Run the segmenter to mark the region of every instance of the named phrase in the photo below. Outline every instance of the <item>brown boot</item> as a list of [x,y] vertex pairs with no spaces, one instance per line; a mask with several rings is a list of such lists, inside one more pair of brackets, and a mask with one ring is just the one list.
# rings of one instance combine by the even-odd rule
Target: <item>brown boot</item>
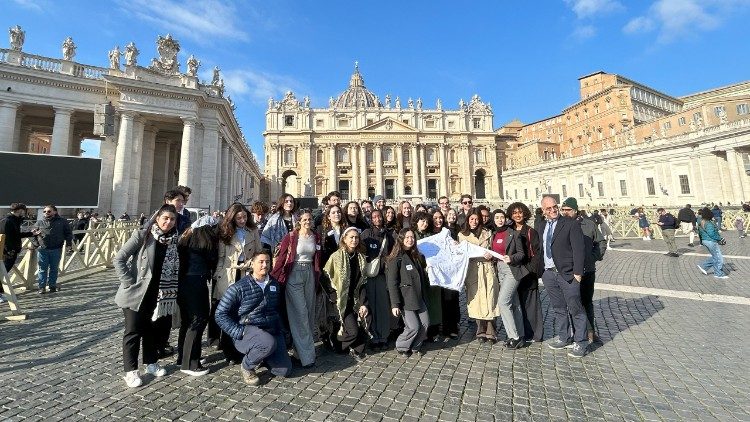
[[258,386],[260,383],[260,379],[257,375],[254,370],[246,370],[240,363],[239,368],[243,379],[246,384],[253,386]]

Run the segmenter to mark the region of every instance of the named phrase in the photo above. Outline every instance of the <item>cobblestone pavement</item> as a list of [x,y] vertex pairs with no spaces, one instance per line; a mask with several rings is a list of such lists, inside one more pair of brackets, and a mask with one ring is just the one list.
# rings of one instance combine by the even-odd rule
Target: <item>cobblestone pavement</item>
[[[603,342],[581,361],[537,343],[517,351],[471,341],[473,325],[463,320],[460,340],[429,344],[426,355],[401,358],[393,351],[371,354],[359,365],[347,356],[320,351],[315,369],[297,369],[290,379],[273,379],[261,387],[244,386],[236,367],[228,366],[214,349],[205,350],[212,373],[195,379],[179,373],[173,359],[167,359],[169,374],[158,380],[146,376],[143,388],[127,389],[122,380],[121,346],[122,314],[111,302],[117,285],[110,270],[79,280],[63,283],[61,292],[42,296],[30,293],[19,296],[30,319],[22,322],[0,321],[0,381],[0,420],[217,420],[420,420],[471,421],[514,420],[750,420],[750,372],[745,359],[750,353],[750,306],[597,290],[594,298],[597,323]],[[750,280],[746,261],[736,263],[738,268],[730,282],[701,277],[693,269],[698,257],[668,258],[657,254],[610,252],[600,266],[599,281],[690,290],[719,289],[724,294],[744,294],[739,280]],[[546,339],[552,336],[552,316],[546,315]]]

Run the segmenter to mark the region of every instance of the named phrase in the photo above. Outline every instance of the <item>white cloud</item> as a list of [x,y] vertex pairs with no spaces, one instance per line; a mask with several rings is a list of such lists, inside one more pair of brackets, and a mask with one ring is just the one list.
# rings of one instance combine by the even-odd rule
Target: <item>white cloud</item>
[[579,19],[583,19],[624,10],[624,6],[617,0],[565,0],[565,3],[572,9]]
[[582,41],[594,37],[596,34],[596,28],[591,25],[587,25],[581,26],[576,27],[571,36],[577,40]]
[[657,41],[663,44],[671,42],[680,37],[685,35],[714,30],[720,27],[724,19],[741,9],[750,9],[750,1],[746,0],[656,0],[649,8],[646,14],[632,19],[623,27],[623,32],[630,34],[645,32],[658,29]]
[[220,0],[190,0],[186,1],[166,0],[120,0],[120,5],[123,9],[138,18],[153,24],[162,30],[166,30],[177,35],[190,38],[200,43],[209,43],[216,39],[231,39],[245,41],[249,39],[248,33],[240,28],[239,13],[233,4]]
[[40,3],[39,1],[31,0],[13,0],[16,4],[24,8],[38,12],[42,12],[44,10],[43,6],[38,3]]
[[[270,96],[279,101],[287,91],[293,91],[301,101],[301,84],[291,77],[263,72],[250,69],[232,69],[230,70],[221,70],[221,76],[224,80],[227,93],[235,100],[246,98],[257,104],[265,104]],[[212,77],[212,68],[200,72],[201,79],[210,81]]]
[[82,157],[95,158],[100,158],[100,149],[101,141],[97,139],[84,139],[81,143]]

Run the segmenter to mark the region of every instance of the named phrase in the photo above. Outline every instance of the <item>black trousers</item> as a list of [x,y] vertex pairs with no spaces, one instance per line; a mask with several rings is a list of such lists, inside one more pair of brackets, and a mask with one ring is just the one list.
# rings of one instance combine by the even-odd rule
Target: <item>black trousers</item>
[[[210,305],[210,310],[208,318],[207,333],[208,342],[210,346],[218,346],[218,349],[223,351],[226,360],[238,363],[242,361],[244,355],[239,352],[235,347],[232,338],[222,331],[215,320],[215,313],[221,298],[217,297],[218,298],[212,298]],[[241,271],[237,270],[235,273],[235,282],[241,278]],[[214,280],[212,283],[212,290],[213,290],[215,282]]]
[[181,317],[181,322],[178,339],[178,356],[181,369],[188,370],[194,370],[200,367],[201,345],[202,336],[208,322],[209,310],[208,277],[201,275],[187,275],[180,281],[177,298]]
[[534,272],[523,278],[518,288],[519,299],[522,306],[522,317],[524,324],[524,331],[526,340],[532,340],[538,342],[542,342],[544,335],[544,323],[542,311],[542,307],[538,285],[538,277]]
[[138,369],[138,356],[140,347],[142,341],[142,356],[143,364],[147,365],[157,362],[156,327],[155,323],[151,319],[157,302],[158,288],[158,280],[151,280],[138,311],[134,311],[130,309],[123,309],[125,322],[122,348],[124,369],[127,372]]
[[448,336],[452,334],[458,334],[458,327],[460,320],[459,292],[451,289],[441,288],[441,295],[442,317],[442,331],[443,335]]
[[[6,271],[9,275],[11,270],[15,264],[17,258],[17,254],[16,256],[15,253],[13,257],[8,257],[4,258],[4,264]],[[4,287],[3,289],[1,282],[0,284],[0,293],[4,293]]]
[[595,332],[595,327],[593,301],[593,297],[595,285],[596,273],[594,272],[586,272],[582,277],[580,289],[581,301],[586,313],[587,321],[587,328],[588,332]]
[[[358,353],[364,352],[366,335],[363,328],[361,329],[357,320],[357,313],[346,311],[348,312],[344,315],[342,323],[343,327],[343,334],[339,335],[338,338],[341,342],[341,346],[344,351],[347,347],[348,348]],[[366,318],[368,321],[368,326],[371,315],[368,314]]]

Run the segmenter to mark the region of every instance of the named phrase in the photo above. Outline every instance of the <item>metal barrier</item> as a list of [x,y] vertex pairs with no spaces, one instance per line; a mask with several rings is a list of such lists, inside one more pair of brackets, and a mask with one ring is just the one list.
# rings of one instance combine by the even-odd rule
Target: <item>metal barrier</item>
[[[87,230],[74,230],[72,235],[85,234],[80,242],[76,244],[72,253],[68,253],[64,247],[59,267],[59,278],[62,282],[67,278],[94,270],[102,270],[112,266],[112,259],[117,252],[130,237],[133,231],[138,228],[138,222],[123,222],[103,223],[92,223],[92,227]],[[10,282],[13,287],[29,290],[36,286],[36,275],[38,267],[37,255],[32,247],[31,238],[25,238],[23,244],[24,251],[22,257],[10,271]]]
[[[630,215],[630,209],[615,209],[616,213],[611,216],[611,221],[610,228],[615,239],[642,238],[641,230],[638,224],[638,219]],[[723,210],[722,221],[722,230],[728,230],[732,231],[736,230],[734,224],[736,218],[739,214],[744,220],[744,229],[746,233],[750,228],[750,213],[739,209],[727,209]],[[648,218],[653,239],[663,239],[660,226],[657,224],[658,218],[658,214],[655,208],[643,209]],[[676,218],[678,210],[670,211]],[[684,234],[678,229],[677,234],[679,236]]]

